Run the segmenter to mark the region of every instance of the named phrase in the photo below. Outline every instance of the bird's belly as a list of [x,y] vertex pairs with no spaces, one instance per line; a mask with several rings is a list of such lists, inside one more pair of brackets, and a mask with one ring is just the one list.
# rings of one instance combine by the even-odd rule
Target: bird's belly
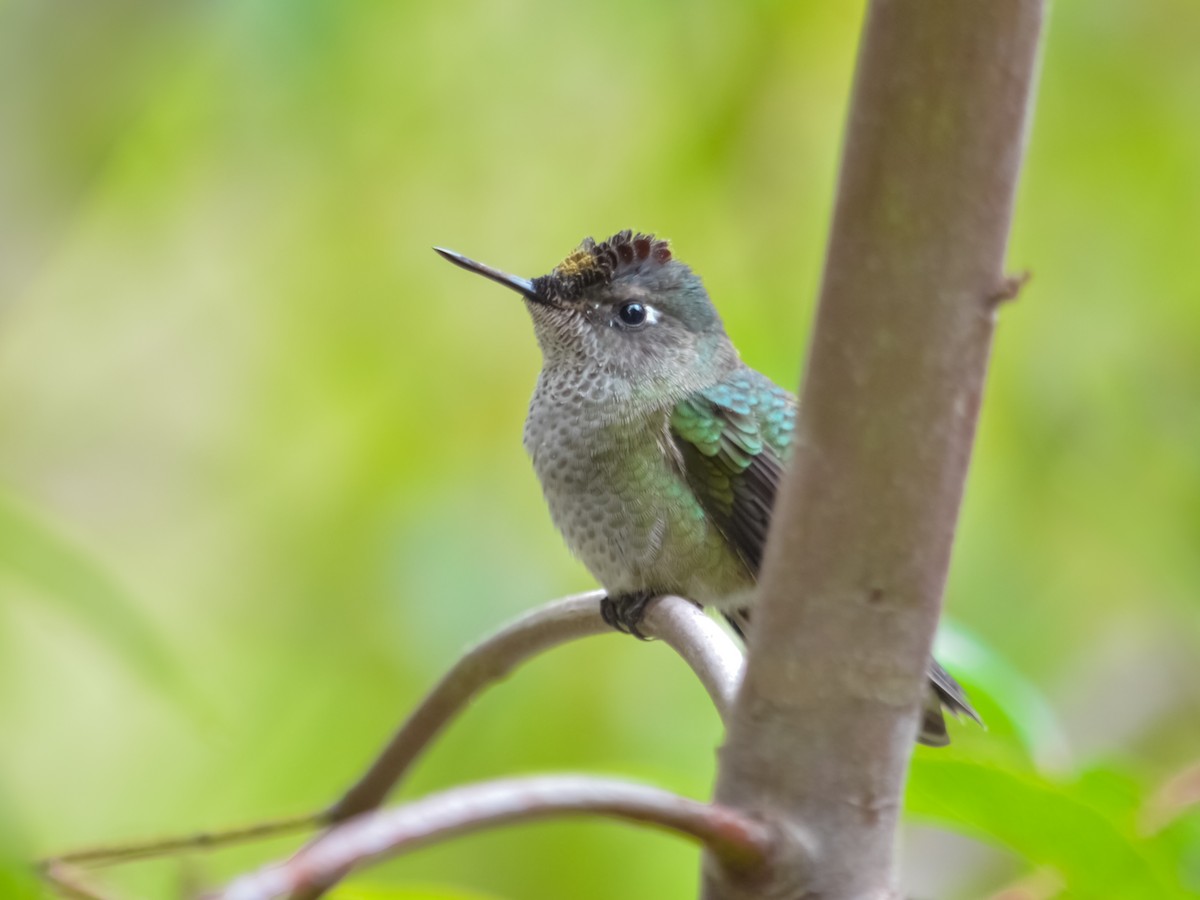
[[555,430],[535,438],[527,433],[526,442],[554,522],[570,548],[609,593],[646,590],[677,593],[704,604],[727,606],[754,586],[746,568],[708,516],[653,434],[643,440],[629,435],[591,434],[581,439]]

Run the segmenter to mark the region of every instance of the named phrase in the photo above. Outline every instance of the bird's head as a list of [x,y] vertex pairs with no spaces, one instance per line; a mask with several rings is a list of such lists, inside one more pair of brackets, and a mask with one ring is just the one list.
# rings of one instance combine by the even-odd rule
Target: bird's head
[[532,318],[547,370],[569,371],[593,380],[603,379],[614,397],[645,400],[672,400],[714,383],[737,364],[737,355],[699,277],[673,257],[668,241],[625,230],[599,243],[588,237],[548,274],[530,280],[516,277],[443,249],[437,251],[453,263],[520,292]]

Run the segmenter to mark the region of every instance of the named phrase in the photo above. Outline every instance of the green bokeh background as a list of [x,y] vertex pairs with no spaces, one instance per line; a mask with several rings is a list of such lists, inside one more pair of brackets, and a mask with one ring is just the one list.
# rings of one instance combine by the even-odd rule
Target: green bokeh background
[[[628,2],[586,7],[535,0],[429,5],[321,0],[6,2],[0,5],[0,837],[0,895],[18,897],[22,858],[82,844],[197,830],[314,808],[332,799],[463,646],[535,603],[592,585],[553,531],[520,443],[523,412],[540,360],[525,314],[511,295],[449,267],[428,249],[441,243],[522,274],[542,274],[586,234],[656,229],[702,274],[746,360],[785,384],[796,384],[816,292],[862,4]],[[1200,816],[1160,811],[1187,798],[1161,786],[1200,761],[1200,34],[1200,5],[1170,0],[1159,4],[1062,2],[1053,9],[1010,261],[1035,276],[1017,304],[1004,308],[947,599],[947,661],[978,698],[991,730],[958,727],[951,751],[918,753],[903,850],[907,882],[926,897],[980,897],[1034,871],[1055,897],[1185,897],[1200,884]],[[409,796],[489,776],[564,769],[624,774],[704,798],[711,786],[720,727],[701,690],[665,648],[607,636],[537,659],[477,704],[436,746],[403,790]],[[698,856],[682,841],[611,824],[574,821],[515,828],[430,849],[365,874],[366,897],[659,898],[695,896]],[[214,884],[289,849],[281,843],[117,871],[109,882],[136,897],[172,897],[189,884]]]

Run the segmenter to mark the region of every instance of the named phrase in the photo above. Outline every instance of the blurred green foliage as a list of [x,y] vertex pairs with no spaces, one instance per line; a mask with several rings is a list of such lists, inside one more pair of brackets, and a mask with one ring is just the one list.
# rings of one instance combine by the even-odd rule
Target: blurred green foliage
[[[464,645],[534,603],[591,585],[553,532],[519,442],[525,402],[540,362],[527,321],[512,296],[449,268],[428,249],[442,243],[521,274],[541,274],[585,236],[631,227],[660,231],[704,276],[747,360],[786,384],[796,382],[818,278],[862,6],[782,3],[443,4],[10,0],[0,5],[0,785],[6,796],[0,894],[15,897],[24,854],[199,829],[319,807],[347,785],[410,705]],[[1035,278],[1002,318],[949,590],[947,657],[994,727],[958,727],[951,751],[917,753],[909,800],[912,815],[973,838],[917,840],[903,862],[912,889],[927,897],[980,897],[1033,870],[1056,869],[1066,897],[1173,897],[1200,886],[1200,819],[1163,784],[1200,758],[1200,59],[1194,50],[1200,6],[1170,0],[1159,4],[1058,4],[1054,9],[1010,260]],[[529,665],[456,724],[414,774],[406,795],[494,775],[562,768],[631,774],[697,797],[709,793],[720,728],[701,691],[666,650],[611,636],[561,650]],[[474,836],[371,871],[343,897],[694,897],[698,855],[682,843],[609,823],[568,821]],[[111,881],[136,896],[172,896],[189,879],[214,884],[287,849],[286,843],[122,870]]]

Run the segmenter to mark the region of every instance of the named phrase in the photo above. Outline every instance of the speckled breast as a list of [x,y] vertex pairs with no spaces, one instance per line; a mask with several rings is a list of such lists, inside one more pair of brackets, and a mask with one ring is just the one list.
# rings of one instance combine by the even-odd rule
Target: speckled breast
[[568,398],[550,398],[541,383],[531,402],[523,443],[531,457],[554,522],[570,548],[608,592],[616,593],[645,590],[680,593],[703,604],[726,605],[753,585],[745,567],[713,525],[682,476],[667,429],[667,410],[651,410],[632,418],[615,420]]

